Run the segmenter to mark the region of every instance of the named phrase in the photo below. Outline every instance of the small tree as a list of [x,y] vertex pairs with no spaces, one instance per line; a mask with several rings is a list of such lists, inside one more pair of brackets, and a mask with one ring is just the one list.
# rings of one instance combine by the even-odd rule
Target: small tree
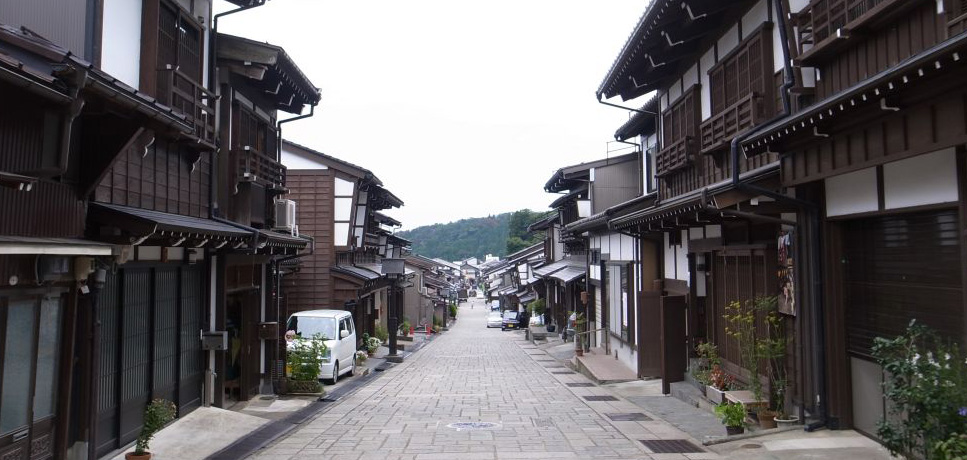
[[760,377],[762,360],[766,360],[771,367],[774,361],[780,360],[785,355],[785,342],[784,331],[770,331],[763,334],[757,326],[761,321],[769,322],[770,315],[775,315],[775,324],[781,324],[777,311],[778,304],[776,296],[761,296],[750,300],[730,302],[726,307],[723,317],[726,321],[725,331],[727,335],[737,340],[743,365],[750,372],[749,387],[756,401],[762,401],[764,396],[762,383]]
[[287,343],[287,358],[289,374],[289,379],[297,381],[318,381],[323,355],[328,351],[321,335],[317,334],[310,338],[296,337]]
[[136,441],[135,455],[141,456],[146,455],[151,440],[157,432],[174,419],[177,409],[173,402],[162,399],[153,399],[147,406],[144,413],[143,427]]

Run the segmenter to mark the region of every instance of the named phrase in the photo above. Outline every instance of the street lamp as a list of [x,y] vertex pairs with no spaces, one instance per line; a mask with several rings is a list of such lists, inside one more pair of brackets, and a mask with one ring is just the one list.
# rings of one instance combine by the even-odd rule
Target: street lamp
[[400,281],[405,273],[405,259],[395,258],[384,258],[382,261],[382,272],[391,282],[389,291],[389,316],[388,320],[389,336],[389,353],[386,357],[386,361],[399,363],[403,361],[402,355],[398,354],[397,349],[397,337],[399,325],[400,293]]

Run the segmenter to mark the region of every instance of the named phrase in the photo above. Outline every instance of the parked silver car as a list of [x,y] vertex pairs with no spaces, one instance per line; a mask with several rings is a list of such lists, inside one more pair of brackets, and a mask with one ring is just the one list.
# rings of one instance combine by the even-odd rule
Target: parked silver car
[[498,311],[493,311],[488,314],[487,319],[487,328],[496,327],[502,327],[502,314]]

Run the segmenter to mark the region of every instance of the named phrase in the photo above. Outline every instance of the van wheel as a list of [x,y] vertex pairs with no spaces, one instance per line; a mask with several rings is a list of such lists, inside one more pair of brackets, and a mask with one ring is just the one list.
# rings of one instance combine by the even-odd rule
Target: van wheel
[[333,366],[333,373],[330,379],[331,380],[331,384],[333,384],[337,383],[339,374],[339,365],[338,361],[336,361]]

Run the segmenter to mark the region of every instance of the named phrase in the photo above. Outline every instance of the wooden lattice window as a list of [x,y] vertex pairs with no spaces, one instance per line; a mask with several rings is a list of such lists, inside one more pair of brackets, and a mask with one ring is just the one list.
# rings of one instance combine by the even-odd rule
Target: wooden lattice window
[[187,76],[197,82],[201,80],[202,74],[201,70],[202,66],[201,33],[200,26],[185,12],[177,6],[161,0],[159,10],[158,33],[158,69],[174,66]]
[[659,152],[656,161],[656,174],[661,175],[686,166],[697,152],[698,127],[700,120],[701,109],[700,108],[700,85],[693,85],[681,95],[675,103],[663,112],[662,119],[663,147]]
[[712,67],[709,72],[711,91],[711,110],[713,115],[718,114],[751,94],[764,95],[770,91],[768,78],[772,73],[773,63],[771,33],[772,25],[766,24],[748,37],[734,50]]

